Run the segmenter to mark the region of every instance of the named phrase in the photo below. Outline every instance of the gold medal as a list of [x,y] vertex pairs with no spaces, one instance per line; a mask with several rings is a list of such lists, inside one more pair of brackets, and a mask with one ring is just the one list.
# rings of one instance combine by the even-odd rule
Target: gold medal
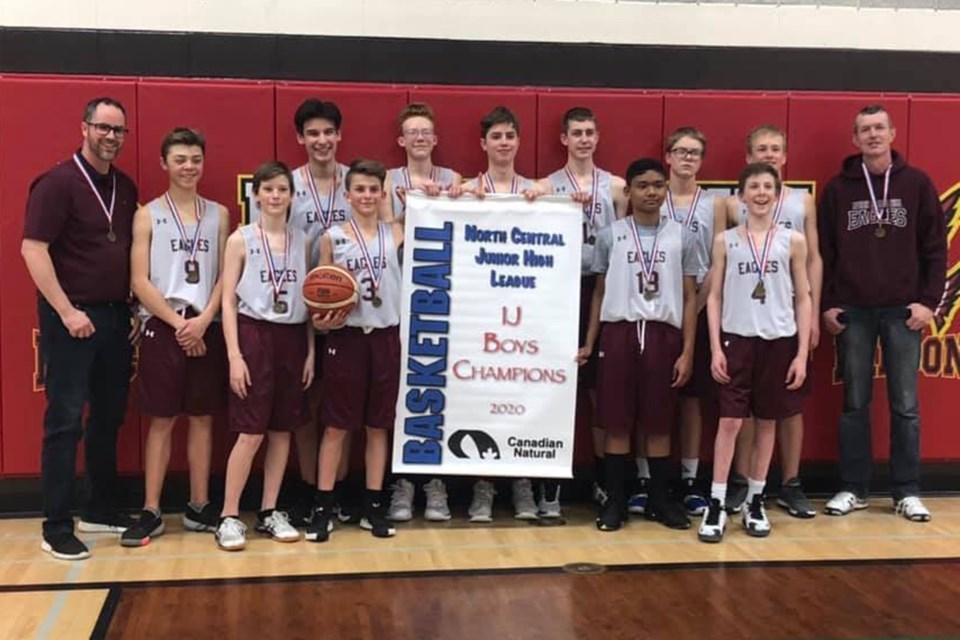
[[875,236],[882,239],[882,238],[886,237],[887,233],[886,227],[881,224],[877,224],[875,231]]
[[758,282],[751,295],[751,299],[758,300],[761,304],[765,304],[765,300],[766,296],[765,286],[762,280]]
[[376,296],[372,299],[372,305],[376,308],[378,308],[382,306],[382,300],[380,297]]
[[273,309],[274,313],[282,315],[287,313],[288,309],[288,304],[284,301],[278,300],[273,304]]
[[651,301],[657,297],[657,291],[650,289],[646,289],[643,294],[644,300]]
[[199,262],[195,260],[187,260],[185,263],[186,283],[191,284],[198,284],[200,280]]
[[108,231],[107,236],[107,240],[112,243],[116,242],[117,238],[117,237],[112,228]]

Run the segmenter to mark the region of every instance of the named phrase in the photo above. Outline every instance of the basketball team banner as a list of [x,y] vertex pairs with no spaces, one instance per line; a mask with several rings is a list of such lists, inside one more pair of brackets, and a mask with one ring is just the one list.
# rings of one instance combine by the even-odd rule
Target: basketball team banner
[[414,192],[407,196],[401,325],[402,347],[401,381],[393,450],[393,472],[408,473],[527,477],[571,477],[576,393],[582,208],[568,199],[545,197],[531,203],[520,196],[492,195],[485,198],[429,198]]

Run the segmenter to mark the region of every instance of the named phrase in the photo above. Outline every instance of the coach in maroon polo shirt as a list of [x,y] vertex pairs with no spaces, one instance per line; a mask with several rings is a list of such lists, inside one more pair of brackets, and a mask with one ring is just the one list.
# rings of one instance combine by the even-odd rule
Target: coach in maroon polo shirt
[[[127,136],[125,109],[117,100],[98,97],[87,104],[81,126],[83,142],[80,150],[36,179],[30,187],[21,255],[39,292],[38,307],[41,351],[44,365],[47,406],[43,420],[42,485],[44,503],[43,550],[60,559],[81,559],[90,556],[88,549],[74,534],[70,505],[78,442],[85,433],[85,462],[91,490],[82,510],[78,529],[84,532],[121,532],[130,522],[116,510],[117,432],[124,419],[131,368],[133,335],[131,313],[128,303],[132,220],[138,203],[135,182],[112,165]],[[85,429],[81,423],[85,403],[90,403]]]

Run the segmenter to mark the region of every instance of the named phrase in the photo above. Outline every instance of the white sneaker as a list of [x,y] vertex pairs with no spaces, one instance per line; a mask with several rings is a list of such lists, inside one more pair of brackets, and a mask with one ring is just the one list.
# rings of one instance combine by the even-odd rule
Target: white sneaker
[[282,542],[296,542],[300,540],[300,532],[290,523],[289,518],[286,512],[274,509],[263,521],[258,518],[256,526],[256,531],[264,535],[270,536],[274,540]]
[[531,481],[528,479],[518,479],[513,481],[512,486],[512,497],[515,510],[515,518],[522,520],[538,520],[538,509],[534,498]]
[[426,505],[424,516],[426,520],[435,522],[442,521],[447,521],[451,519],[451,513],[448,504],[446,489],[443,481],[437,477],[424,484],[424,490],[426,498]]
[[390,488],[392,489],[390,506],[388,512],[388,519],[394,521],[410,521],[413,517],[414,484],[406,479],[400,479]]
[[727,520],[727,513],[720,501],[716,499],[710,499],[706,510],[704,511],[698,533],[698,539],[703,542],[712,543],[717,543],[722,541],[725,531]]
[[771,531],[771,525],[766,513],[762,494],[756,494],[751,502],[745,504],[742,510],[742,523],[748,534],[753,537],[765,537],[769,535]]
[[239,518],[233,517],[226,517],[219,525],[216,531],[215,535],[218,546],[223,550],[232,551],[237,551],[244,548],[246,541],[246,526]]
[[931,520],[931,515],[918,496],[907,496],[895,502],[894,507],[895,512],[910,521],[915,522],[927,522]]
[[474,484],[472,501],[468,511],[469,518],[470,522],[492,522],[493,499],[496,492],[492,483],[485,480],[479,480]]
[[855,510],[860,510],[865,509],[869,506],[866,498],[860,498],[852,492],[848,491],[840,491],[827,502],[824,509],[824,513],[828,515],[840,516],[848,514]]
[[554,496],[548,496],[546,485],[541,485],[541,496],[538,505],[538,514],[540,518],[555,519],[562,517],[560,501],[560,490],[559,485],[556,485],[556,490]]

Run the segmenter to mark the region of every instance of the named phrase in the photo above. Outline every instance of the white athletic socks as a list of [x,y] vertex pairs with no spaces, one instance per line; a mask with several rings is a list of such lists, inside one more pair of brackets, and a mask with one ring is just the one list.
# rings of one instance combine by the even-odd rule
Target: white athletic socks
[[755,480],[751,478],[748,478],[748,491],[746,500],[747,504],[751,503],[755,495],[762,495],[765,485],[765,481],[761,480]]
[[722,505],[725,503],[727,490],[727,483],[720,483],[713,482],[711,485],[711,499],[717,499]]
[[697,476],[699,458],[681,458],[681,479],[687,479],[691,478],[695,479]]
[[637,478],[644,479],[650,479],[651,477],[650,470],[647,458],[638,456],[636,458],[637,474]]

